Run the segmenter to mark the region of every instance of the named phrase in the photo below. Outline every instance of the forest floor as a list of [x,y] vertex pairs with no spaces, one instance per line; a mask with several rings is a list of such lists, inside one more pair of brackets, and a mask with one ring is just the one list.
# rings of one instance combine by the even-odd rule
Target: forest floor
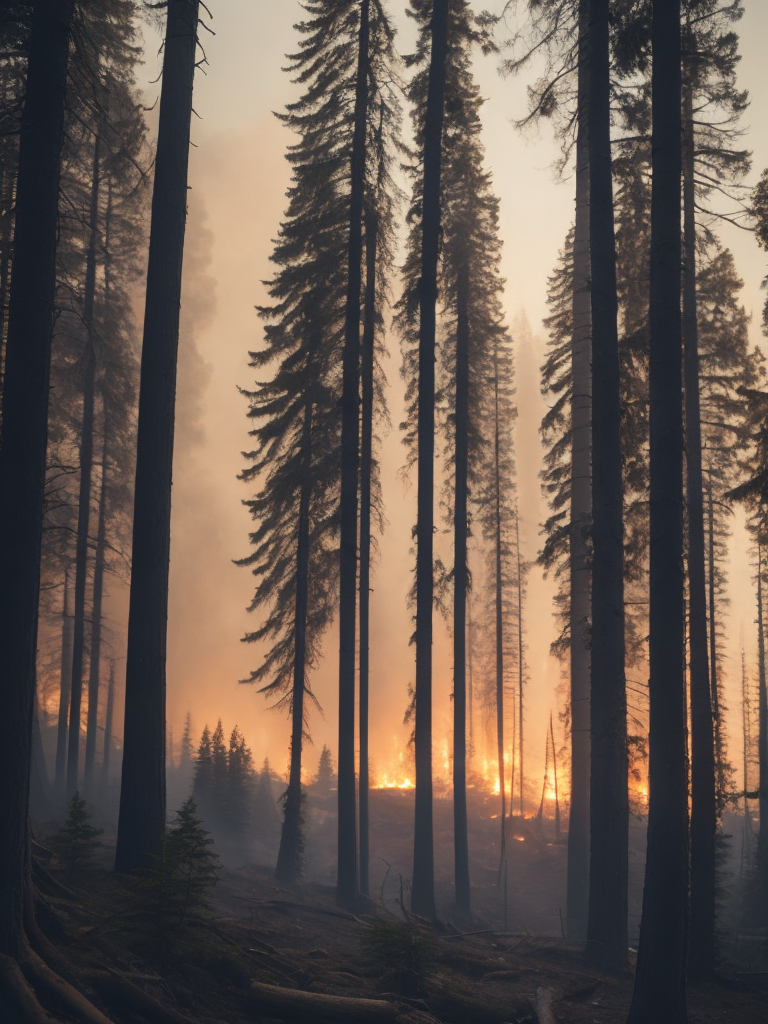
[[[436,810],[438,928],[408,915],[409,800],[389,792],[377,800],[371,846],[378,850],[371,886],[372,899],[354,915],[336,907],[329,858],[336,821],[320,807],[308,806],[307,881],[296,889],[278,886],[269,867],[245,865],[225,869],[215,890],[213,913],[204,927],[182,944],[148,944],[129,937],[130,899],[126,903],[125,882],[108,871],[109,847],[103,849],[103,863],[81,879],[65,878],[54,859],[44,860],[40,888],[53,912],[46,929],[72,967],[72,977],[115,1024],[274,1024],[279,1021],[324,1024],[390,1021],[394,1024],[523,1024],[547,1019],[537,1013],[537,997],[551,1000],[553,1019],[560,1024],[624,1024],[632,992],[632,975],[612,976],[592,968],[577,945],[559,937],[566,850],[551,821],[509,822],[506,914],[503,887],[498,885],[498,820],[490,817],[472,833],[479,860],[473,879],[473,920],[463,919],[450,904],[451,888],[444,874],[450,818],[445,807]],[[764,971],[765,940],[747,939],[740,965],[712,983],[689,985],[690,1024],[766,1024],[768,973]],[[286,990],[305,992],[308,1002],[293,1008],[280,1005]],[[371,1003],[323,1005],[322,994]]]

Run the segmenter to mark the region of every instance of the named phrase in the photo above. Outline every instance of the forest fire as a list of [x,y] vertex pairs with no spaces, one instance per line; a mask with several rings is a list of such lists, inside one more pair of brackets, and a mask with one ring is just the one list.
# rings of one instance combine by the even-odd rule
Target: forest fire
[[409,790],[415,788],[415,784],[410,778],[406,777],[402,778],[392,777],[385,773],[374,782],[372,789],[388,789]]

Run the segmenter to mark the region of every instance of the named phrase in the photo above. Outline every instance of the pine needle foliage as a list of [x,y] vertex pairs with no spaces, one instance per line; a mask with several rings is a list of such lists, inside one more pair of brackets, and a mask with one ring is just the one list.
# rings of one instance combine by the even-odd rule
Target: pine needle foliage
[[363,950],[372,968],[379,976],[383,985],[389,990],[406,997],[416,997],[423,994],[426,981],[435,968],[437,957],[437,946],[432,936],[416,927],[411,922],[378,920],[373,923],[373,927],[364,934],[363,941]]
[[190,796],[176,813],[175,820],[165,835],[161,854],[154,857],[138,878],[135,889],[128,895],[124,919],[126,928],[136,948],[163,958],[173,954],[180,954],[195,948],[204,942],[203,927],[210,918],[210,897],[219,875],[218,856],[212,849],[213,839],[198,816],[194,799]]
[[75,792],[69,802],[67,817],[62,828],[50,838],[50,843],[58,858],[64,866],[70,878],[83,873],[90,868],[102,844],[99,839],[104,830],[92,824],[92,813],[79,792]]

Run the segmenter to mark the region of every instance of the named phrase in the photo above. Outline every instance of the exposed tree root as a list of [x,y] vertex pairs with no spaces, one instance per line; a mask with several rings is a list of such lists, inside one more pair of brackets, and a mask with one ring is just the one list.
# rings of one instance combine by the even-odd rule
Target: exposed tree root
[[35,988],[53,1005],[74,1017],[82,1024],[112,1024],[112,1022],[83,995],[68,982],[50,968],[33,950],[29,949],[22,959],[23,974],[34,984]]
[[99,993],[105,1001],[136,1012],[153,1024],[194,1024],[191,1018],[172,1008],[165,1005],[136,985],[120,972],[109,969],[105,971],[89,971],[86,977],[88,981]]
[[0,953],[0,983],[2,987],[3,997],[12,1009],[17,1011],[19,1021],[25,1024],[51,1024],[51,1019],[39,1002],[34,991],[25,977],[16,961]]

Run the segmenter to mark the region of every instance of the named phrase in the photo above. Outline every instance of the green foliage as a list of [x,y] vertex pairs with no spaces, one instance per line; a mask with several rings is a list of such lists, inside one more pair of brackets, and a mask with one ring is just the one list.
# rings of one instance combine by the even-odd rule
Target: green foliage
[[434,969],[437,958],[437,946],[434,937],[407,922],[378,920],[363,937],[362,946],[372,969],[380,977],[383,985],[389,990],[403,996],[414,997],[423,994],[425,983]]
[[160,957],[183,953],[200,946],[204,935],[201,927],[210,919],[210,894],[218,879],[218,856],[212,851],[213,839],[197,816],[194,799],[190,796],[177,812],[175,820],[164,838],[162,853],[154,858],[140,875],[135,889],[128,895],[124,918],[131,939],[136,948]]
[[84,799],[76,791],[68,806],[68,813],[64,826],[50,838],[50,844],[70,876],[83,872],[91,865],[101,844],[97,838],[103,834],[103,829],[96,827],[92,824],[92,815],[88,808]]
[[316,791],[321,795],[328,796],[335,783],[336,777],[333,767],[330,749],[324,744],[319,760],[317,774],[315,780],[315,785]]

